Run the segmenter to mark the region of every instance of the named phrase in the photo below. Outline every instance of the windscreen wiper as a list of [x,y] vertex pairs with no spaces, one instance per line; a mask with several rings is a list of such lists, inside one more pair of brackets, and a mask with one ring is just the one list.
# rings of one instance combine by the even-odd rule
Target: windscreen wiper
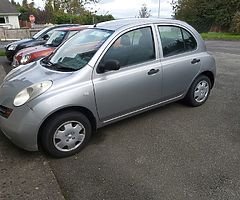
[[61,63],[55,63],[51,65],[55,67],[53,68],[60,71],[77,71],[77,69],[62,65]]
[[67,71],[65,72],[70,71],[77,71],[78,69],[73,68],[65,66],[60,63],[53,63],[50,61],[46,59],[42,59],[44,60],[41,60],[41,64],[43,64],[43,66],[49,68],[54,69],[58,71]]

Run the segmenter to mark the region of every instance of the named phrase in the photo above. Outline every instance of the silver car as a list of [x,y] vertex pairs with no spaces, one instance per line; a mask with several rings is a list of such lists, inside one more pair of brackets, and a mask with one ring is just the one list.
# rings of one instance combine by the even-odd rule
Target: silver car
[[88,142],[94,130],[127,117],[182,99],[191,106],[200,106],[207,100],[214,83],[216,71],[215,59],[206,50],[205,44],[198,32],[186,23],[175,20],[151,19],[126,19],[124,20],[116,20],[97,24],[92,27],[78,33],[66,42],[51,55],[43,59],[30,64],[24,65],[12,70],[5,78],[0,88],[0,127],[3,133],[14,143],[21,148],[32,151],[38,150],[40,146],[45,152],[55,157],[64,157],[72,155],[80,151]]

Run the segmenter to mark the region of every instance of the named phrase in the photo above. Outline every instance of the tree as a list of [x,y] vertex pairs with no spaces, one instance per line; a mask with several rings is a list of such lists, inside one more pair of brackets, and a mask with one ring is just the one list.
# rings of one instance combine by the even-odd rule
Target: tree
[[59,6],[59,8],[63,11],[67,13],[74,14],[79,14],[85,11],[84,5],[85,6],[87,4],[92,3],[96,3],[99,1],[97,0],[60,0],[56,1],[58,0],[52,0],[58,2]]
[[45,3],[45,9],[44,7],[45,11],[45,21],[48,23],[52,22],[53,17],[54,13],[54,2],[51,0],[47,0]]
[[149,11],[146,4],[143,4],[140,10],[139,11],[139,17],[142,18],[148,18],[152,15],[150,13],[151,11],[150,9]]
[[234,16],[232,21],[231,28],[230,30],[235,33],[240,33],[240,11],[238,11]]
[[96,20],[96,22],[106,21],[109,20],[114,19],[112,15],[96,15],[96,13],[93,13],[85,9],[85,5],[92,2],[97,3],[100,1],[98,0],[45,0],[45,3],[44,10],[38,9],[40,8],[35,8],[34,0],[32,0],[29,4],[27,0],[23,0],[21,6],[19,3],[15,3],[16,0],[11,0],[11,3],[16,5],[17,9],[21,14],[20,13],[19,19],[23,21],[29,21],[29,15],[34,15],[36,19],[36,23],[42,23],[40,24],[49,23],[58,23],[56,24],[67,23],[92,24],[93,22],[93,16]]
[[15,1],[13,0],[11,0],[11,4],[15,5],[16,6],[17,5]]
[[210,28],[214,26],[223,31],[228,30],[235,14],[240,8],[240,1],[238,0],[213,0],[215,1],[209,0],[172,0],[172,4],[174,12],[174,17],[177,19],[183,20],[189,23],[194,26],[197,30],[201,32],[205,31],[209,31]]
[[28,8],[26,7],[28,7],[28,3],[27,0],[23,0],[22,3],[22,7]]

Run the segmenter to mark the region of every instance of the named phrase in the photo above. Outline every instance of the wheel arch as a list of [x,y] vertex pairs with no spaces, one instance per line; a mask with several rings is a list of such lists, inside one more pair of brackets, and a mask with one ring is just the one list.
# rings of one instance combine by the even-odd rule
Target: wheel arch
[[215,82],[215,78],[213,72],[209,71],[205,71],[201,73],[196,77],[202,76],[200,75],[205,75],[206,76],[210,79],[211,85],[211,90],[213,87]]
[[68,107],[57,110],[49,115],[47,118],[45,118],[40,127],[38,132],[37,139],[38,148],[40,149],[41,147],[41,143],[40,136],[41,138],[41,133],[43,130],[43,129],[49,120],[55,116],[60,114],[63,113],[67,112],[76,111],[81,113],[85,115],[89,120],[93,131],[96,131],[97,127],[97,122],[95,117],[92,112],[88,109],[84,107],[78,106],[70,106],[72,107]]

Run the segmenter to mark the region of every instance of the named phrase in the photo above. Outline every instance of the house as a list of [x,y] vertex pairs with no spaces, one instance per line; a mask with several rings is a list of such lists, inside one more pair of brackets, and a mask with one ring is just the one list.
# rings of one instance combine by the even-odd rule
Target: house
[[19,21],[18,16],[21,14],[15,9],[17,8],[8,1],[10,0],[1,0],[0,5],[0,27],[11,28],[20,28],[19,23]]

